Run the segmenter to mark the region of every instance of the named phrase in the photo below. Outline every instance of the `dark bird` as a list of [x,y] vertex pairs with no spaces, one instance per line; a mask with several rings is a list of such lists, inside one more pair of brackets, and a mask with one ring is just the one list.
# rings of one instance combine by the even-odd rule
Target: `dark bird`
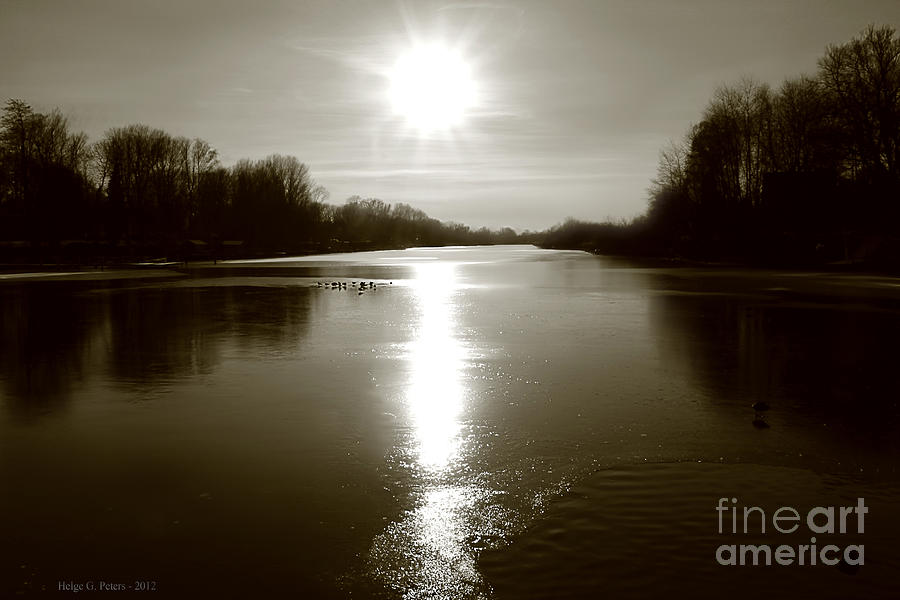
[[763,401],[758,401],[753,404],[752,407],[756,412],[762,412],[766,411],[770,409],[770,405]]

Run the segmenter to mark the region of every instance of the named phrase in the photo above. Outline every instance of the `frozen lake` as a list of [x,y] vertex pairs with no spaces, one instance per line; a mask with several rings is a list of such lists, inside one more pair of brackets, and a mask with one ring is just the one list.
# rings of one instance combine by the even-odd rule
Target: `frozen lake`
[[[900,576],[899,370],[900,282],[875,276],[655,267],[576,252],[502,246],[417,249],[229,263],[176,271],[2,278],[0,297],[0,595],[73,585],[152,582],[161,597],[354,597],[415,598],[754,597],[776,590],[807,597],[898,597]],[[816,535],[818,545],[865,545],[865,565],[721,566],[716,553],[721,544],[811,544],[805,520],[797,533],[751,530],[719,532],[719,498],[765,509],[768,518],[779,507],[852,506],[865,497],[865,531]]]

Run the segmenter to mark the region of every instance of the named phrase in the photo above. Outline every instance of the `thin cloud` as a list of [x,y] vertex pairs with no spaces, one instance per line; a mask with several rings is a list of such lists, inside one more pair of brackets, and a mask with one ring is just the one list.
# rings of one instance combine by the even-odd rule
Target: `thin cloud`
[[391,40],[382,36],[370,36],[370,38],[348,40],[344,38],[335,39],[323,38],[311,42],[308,38],[302,43],[287,42],[286,46],[290,49],[352,69],[369,73],[382,73],[390,63],[387,49],[391,47]]

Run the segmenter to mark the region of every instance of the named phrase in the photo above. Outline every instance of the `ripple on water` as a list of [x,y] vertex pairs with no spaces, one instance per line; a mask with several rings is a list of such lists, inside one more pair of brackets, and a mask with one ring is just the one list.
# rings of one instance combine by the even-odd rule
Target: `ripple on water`
[[[509,545],[481,553],[478,568],[498,598],[582,598],[595,597],[638,598],[659,597],[661,589],[678,598],[688,593],[695,598],[757,598],[774,594],[778,597],[848,598],[900,597],[899,562],[895,541],[900,538],[900,487],[896,481],[866,481],[847,477],[827,476],[799,469],[767,466],[678,463],[645,465],[608,469],[588,477],[552,505],[543,517]],[[810,532],[803,524],[795,534],[773,533],[770,516],[781,506],[796,507],[802,519],[815,506],[853,506],[861,496],[869,508],[863,535],[856,533],[852,523],[846,535],[817,535],[818,548],[830,542],[842,548],[849,544],[865,544],[865,566],[852,576],[828,565],[804,566],[720,566],[716,561],[716,549],[722,544],[800,545],[810,543]],[[738,498],[737,507],[760,506],[769,518],[766,535],[753,528],[758,520],[750,521],[748,532],[732,535],[728,518],[720,535],[715,507],[720,497]]]

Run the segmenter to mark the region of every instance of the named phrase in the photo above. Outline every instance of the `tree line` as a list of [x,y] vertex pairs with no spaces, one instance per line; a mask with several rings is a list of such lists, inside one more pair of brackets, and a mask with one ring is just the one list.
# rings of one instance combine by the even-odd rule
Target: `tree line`
[[292,156],[272,155],[260,160],[241,159],[231,167],[223,167],[214,148],[203,139],[188,139],[140,124],[110,129],[98,142],[90,143],[85,134],[73,132],[66,118],[57,109],[43,115],[19,99],[8,100],[0,120],[0,255],[10,259],[68,260],[101,256],[122,257],[172,257],[270,254],[274,252],[301,253],[339,250],[452,244],[513,243],[520,239],[514,230],[471,229],[466,225],[440,222],[414,207],[355,196],[342,205],[328,204],[328,192],[314,181],[307,166]]
[[815,75],[788,79],[777,88],[749,78],[716,89],[699,122],[691,127],[682,140],[661,151],[657,177],[651,185],[648,211],[630,223],[588,223],[571,220],[546,232],[546,246],[585,248],[609,253],[646,254],[717,260],[733,259],[779,264],[832,262],[859,259],[900,263],[900,39],[893,28],[871,26],[848,43],[828,46]]
[[439,221],[410,206],[355,196],[342,205],[328,204],[328,192],[313,180],[306,165],[294,157],[279,155],[222,166],[215,149],[203,140],[178,137],[140,124],[113,129],[92,144],[84,133],[73,132],[58,109],[42,115],[20,100],[8,100],[0,118],[0,256],[30,259],[86,255],[140,256],[241,255],[314,252],[427,245],[508,243],[524,242],[607,253],[783,264],[862,260],[900,264],[900,41],[894,28],[871,26],[849,42],[828,47],[814,75],[788,79],[777,88],[750,78],[717,88],[697,124],[662,152],[646,213],[630,222],[594,223],[571,220],[543,232],[518,234],[509,228],[498,231]]

